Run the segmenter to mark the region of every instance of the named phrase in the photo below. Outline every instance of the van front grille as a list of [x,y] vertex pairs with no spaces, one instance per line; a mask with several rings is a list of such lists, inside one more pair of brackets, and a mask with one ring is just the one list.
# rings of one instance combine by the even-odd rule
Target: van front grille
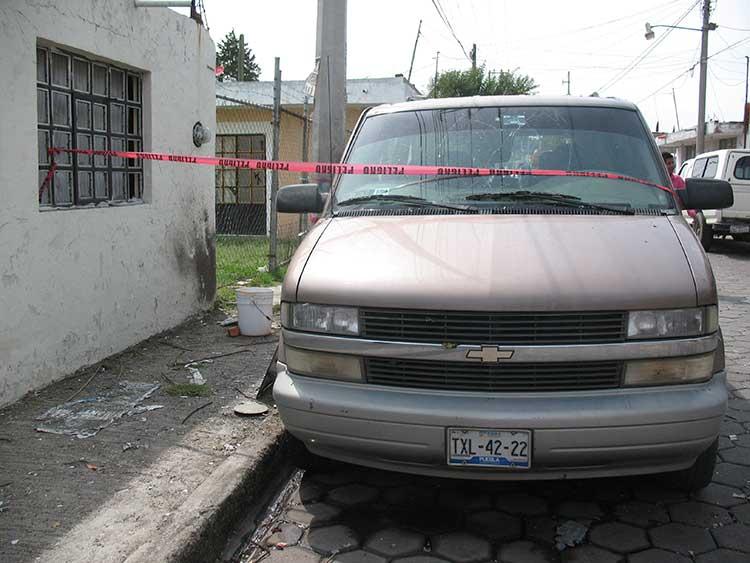
[[621,342],[625,340],[627,316],[624,312],[504,313],[402,310],[384,309],[360,309],[361,333],[363,337],[378,340],[466,344],[523,345],[585,344]]
[[622,361],[586,362],[512,363],[486,365],[464,362],[424,361],[395,359],[367,358],[365,362],[368,383],[388,386],[466,391],[501,392],[572,391],[618,388],[621,383]]

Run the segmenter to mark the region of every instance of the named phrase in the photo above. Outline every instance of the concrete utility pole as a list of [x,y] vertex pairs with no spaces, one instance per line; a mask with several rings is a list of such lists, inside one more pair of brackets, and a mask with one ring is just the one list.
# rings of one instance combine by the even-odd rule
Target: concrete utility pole
[[439,56],[440,52],[438,50],[436,53],[435,62],[436,60],[435,67],[435,71],[433,87],[433,97],[435,97],[436,89],[437,91],[438,71],[438,66]]
[[238,67],[237,71],[238,75],[238,81],[244,81],[244,57],[245,51],[244,34],[240,34],[239,40],[238,57]]
[[339,162],[342,156],[346,140],[345,135],[345,122],[347,100],[346,89],[346,56],[347,4],[346,0],[318,0],[316,47],[316,57],[319,62],[319,69],[316,83],[314,99],[312,137],[312,160],[319,162]]
[[411,81],[413,67],[416,51],[417,46],[421,31],[422,19],[419,22],[417,35],[415,41],[408,74],[407,81]]
[[470,56],[473,70],[476,69],[477,53],[477,47],[475,43],[474,43],[470,52]]
[[748,128],[748,121],[750,120],[748,104],[748,74],[750,70],[750,56],[745,56],[746,60],[746,69],[745,92],[745,103],[743,109],[744,134],[743,143],[743,148],[747,148]]
[[675,89],[673,87],[672,89],[672,94],[675,112],[676,122],[677,126],[677,130],[681,129],[679,120],[679,116],[676,101]]
[[570,71],[567,71],[567,80],[563,80],[562,82],[563,84],[567,84],[567,94],[569,97],[571,93],[570,90]]
[[702,35],[701,44],[700,65],[699,88],[698,122],[696,131],[697,135],[696,144],[696,154],[701,154],[704,150],[705,122],[706,90],[706,86],[708,39],[710,11],[710,0],[703,0],[702,14],[703,12],[701,31]]

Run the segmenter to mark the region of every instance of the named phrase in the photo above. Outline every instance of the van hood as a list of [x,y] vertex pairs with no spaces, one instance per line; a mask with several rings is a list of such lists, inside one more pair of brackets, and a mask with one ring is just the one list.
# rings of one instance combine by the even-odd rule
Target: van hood
[[298,278],[296,301],[372,307],[447,310],[528,311],[627,310],[696,307],[696,284],[681,244],[667,216],[508,215],[437,215],[433,216],[388,216],[333,218],[322,232]]

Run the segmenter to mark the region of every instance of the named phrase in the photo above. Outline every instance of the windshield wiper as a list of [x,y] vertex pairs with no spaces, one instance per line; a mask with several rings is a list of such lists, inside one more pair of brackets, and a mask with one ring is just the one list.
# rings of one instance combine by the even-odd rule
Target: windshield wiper
[[414,207],[429,208],[438,208],[454,210],[465,212],[476,213],[477,209],[471,206],[453,205],[434,202],[421,197],[413,196],[390,194],[373,194],[373,195],[351,198],[336,203],[337,206],[344,206],[355,205],[372,202],[396,203]]
[[614,207],[585,202],[576,196],[555,193],[524,191],[516,191],[512,192],[498,192],[474,194],[465,197],[466,200],[475,201],[501,201],[506,200],[532,202],[546,204],[559,205],[584,209],[591,209],[604,211],[626,215],[635,215],[634,209]]

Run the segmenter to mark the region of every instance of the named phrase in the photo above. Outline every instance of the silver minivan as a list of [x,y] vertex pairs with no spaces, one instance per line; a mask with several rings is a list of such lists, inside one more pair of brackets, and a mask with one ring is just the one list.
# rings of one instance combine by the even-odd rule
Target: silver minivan
[[[712,477],[720,423],[726,404],[724,357],[713,272],[696,236],[681,215],[681,208],[716,209],[732,205],[731,186],[718,180],[690,179],[682,196],[676,199],[660,154],[636,106],[612,99],[523,97],[480,97],[421,101],[376,107],[362,115],[345,151],[343,163],[368,165],[369,174],[337,175],[328,193],[311,184],[283,187],[276,202],[279,212],[321,212],[321,218],[302,242],[288,268],[282,291],[282,331],[273,396],[294,445],[311,454],[366,466],[427,475],[474,479],[552,479],[674,472],[672,483],[691,490],[704,487]],[[433,174],[378,174],[416,165],[441,167]]]

